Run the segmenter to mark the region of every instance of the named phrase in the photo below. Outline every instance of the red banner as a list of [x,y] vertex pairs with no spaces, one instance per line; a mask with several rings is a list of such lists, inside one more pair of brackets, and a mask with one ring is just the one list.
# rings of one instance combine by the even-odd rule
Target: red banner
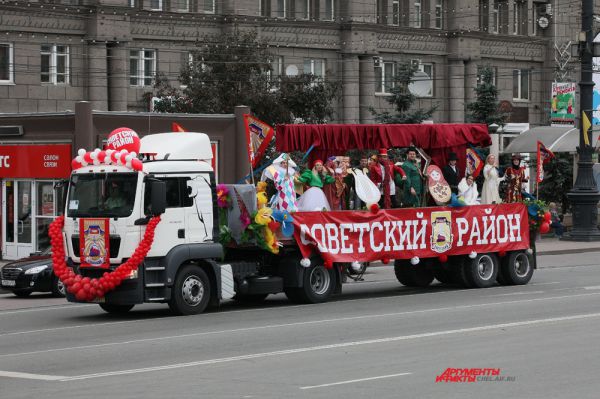
[[69,177],[71,170],[71,163],[72,157],[70,144],[49,144],[45,145],[4,145],[0,146],[0,178],[58,178]]
[[253,168],[257,167],[274,135],[274,131],[271,126],[248,114],[244,114],[244,121],[246,130],[247,148],[249,161]]
[[80,221],[80,256],[81,262],[80,267],[110,268],[109,223],[109,218],[82,218]]
[[521,203],[494,205],[477,205],[458,208],[440,207],[392,209],[373,213],[365,211],[299,212],[294,214],[294,236],[304,257],[309,257],[315,248],[324,260],[334,262],[370,261],[389,259],[409,259],[416,256],[422,258],[469,254],[473,251],[479,253],[521,250],[529,248],[529,232],[527,208]]

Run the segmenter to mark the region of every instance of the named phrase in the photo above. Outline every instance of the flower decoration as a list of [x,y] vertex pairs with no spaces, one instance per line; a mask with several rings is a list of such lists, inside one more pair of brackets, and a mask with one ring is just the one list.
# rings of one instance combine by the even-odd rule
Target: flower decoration
[[219,184],[218,183],[216,193],[217,191],[217,206],[220,208],[229,208],[231,203],[231,198],[229,190],[224,184]]

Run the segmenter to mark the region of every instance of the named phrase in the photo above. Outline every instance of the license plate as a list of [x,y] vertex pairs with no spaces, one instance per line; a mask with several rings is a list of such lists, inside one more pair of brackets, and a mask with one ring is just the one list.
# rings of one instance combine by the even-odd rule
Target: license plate
[[1,280],[1,285],[4,286],[16,286],[16,281],[14,280]]

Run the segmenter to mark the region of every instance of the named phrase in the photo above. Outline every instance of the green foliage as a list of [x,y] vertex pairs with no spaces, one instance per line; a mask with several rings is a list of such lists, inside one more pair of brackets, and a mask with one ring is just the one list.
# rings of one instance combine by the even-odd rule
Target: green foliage
[[555,202],[561,206],[561,213],[564,214],[570,210],[570,203],[568,199],[567,194],[573,186],[573,167],[571,155],[562,153],[557,153],[555,157],[549,163],[544,166],[545,174],[544,180],[540,183],[539,190],[539,198],[547,202]]
[[374,116],[376,121],[380,123],[395,124],[407,124],[420,123],[430,118],[438,106],[435,106],[426,110],[422,109],[410,110],[417,98],[409,91],[409,86],[417,69],[409,63],[401,63],[397,65],[397,71],[394,80],[394,87],[390,89],[391,95],[385,98],[388,103],[394,106],[394,113],[387,111],[379,112],[373,108],[369,110]]
[[467,104],[467,118],[470,122],[477,123],[483,123],[487,125],[494,123],[503,126],[507,118],[507,115],[499,112],[498,91],[497,87],[493,83],[493,72],[491,68],[487,67],[482,69],[482,83],[480,84],[474,89],[477,97],[476,101]]
[[[155,96],[161,98],[155,105],[155,111],[162,112],[207,113],[211,114],[233,113],[236,105],[247,105],[257,117],[269,124],[290,123],[300,120],[306,123],[324,123],[333,117],[334,109],[332,105],[340,90],[340,82],[325,80],[311,74],[304,74],[292,77],[274,77],[268,60],[273,59],[273,55],[265,42],[258,39],[256,31],[237,32],[206,38],[192,54],[193,61],[183,67],[179,80],[184,87],[183,91],[172,87],[163,79],[158,78],[155,87]],[[152,97],[152,93],[147,93],[146,97]]]
[[[532,200],[524,199],[523,202],[527,207],[529,222],[530,231],[535,232],[539,231],[541,224],[545,221],[544,214],[549,210],[545,201],[539,200]],[[531,211],[535,211],[535,215],[531,215]]]

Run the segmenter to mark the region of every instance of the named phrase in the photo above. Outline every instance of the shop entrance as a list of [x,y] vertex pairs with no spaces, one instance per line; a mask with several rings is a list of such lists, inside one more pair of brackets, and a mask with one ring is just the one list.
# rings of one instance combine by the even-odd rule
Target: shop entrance
[[4,180],[2,184],[3,224],[2,233],[4,238],[3,249],[3,258],[8,259],[18,259],[27,256],[34,251],[33,226],[33,210],[32,206],[33,198],[33,181],[29,180]]

